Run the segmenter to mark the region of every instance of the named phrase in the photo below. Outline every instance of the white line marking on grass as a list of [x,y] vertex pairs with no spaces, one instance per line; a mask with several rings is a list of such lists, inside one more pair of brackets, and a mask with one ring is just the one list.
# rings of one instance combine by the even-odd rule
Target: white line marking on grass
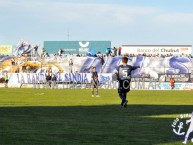
[[34,94],[37,95],[44,95],[44,93],[36,93],[38,94]]

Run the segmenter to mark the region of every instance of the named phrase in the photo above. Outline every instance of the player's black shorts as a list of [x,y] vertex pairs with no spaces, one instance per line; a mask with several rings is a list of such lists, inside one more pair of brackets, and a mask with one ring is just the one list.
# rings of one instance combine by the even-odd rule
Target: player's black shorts
[[99,80],[93,80],[92,83],[93,88],[98,88],[99,84]]
[[118,93],[126,93],[130,91],[130,80],[119,80]]

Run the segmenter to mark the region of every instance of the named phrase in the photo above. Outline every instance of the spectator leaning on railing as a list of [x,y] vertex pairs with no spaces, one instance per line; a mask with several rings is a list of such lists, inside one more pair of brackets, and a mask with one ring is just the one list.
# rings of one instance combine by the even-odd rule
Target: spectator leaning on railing
[[5,76],[4,80],[5,78],[5,88],[8,88],[8,73],[6,71]]
[[51,79],[51,73],[48,72],[46,75],[46,82],[51,89],[51,81],[52,77]]
[[69,61],[69,72],[72,73],[73,71],[72,72],[73,66],[73,62],[72,57]]

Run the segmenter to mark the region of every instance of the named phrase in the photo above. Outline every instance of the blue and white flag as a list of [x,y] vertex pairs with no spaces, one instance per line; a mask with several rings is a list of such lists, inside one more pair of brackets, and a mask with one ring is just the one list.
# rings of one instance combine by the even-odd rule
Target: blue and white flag
[[31,52],[32,48],[30,44],[26,41],[24,40],[20,40],[17,45],[16,47],[15,54],[15,55],[19,55],[28,54]]

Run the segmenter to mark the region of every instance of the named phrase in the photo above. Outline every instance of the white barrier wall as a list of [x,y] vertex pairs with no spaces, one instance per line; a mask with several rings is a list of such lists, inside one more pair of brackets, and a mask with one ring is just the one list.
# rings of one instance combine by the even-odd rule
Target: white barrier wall
[[[53,86],[55,88],[83,88],[90,87],[91,77],[91,73],[58,73],[57,76],[57,87]],[[21,87],[21,83],[23,87],[30,88],[34,87],[34,84],[39,84],[39,88],[43,88],[43,85],[41,87],[41,84],[46,84],[46,74],[42,74],[30,73],[29,74],[25,73],[10,73],[8,74],[9,78],[8,86],[11,87],[17,88]],[[130,85],[131,90],[170,90],[170,83],[168,82],[159,82],[152,80],[144,82],[139,79],[131,79],[133,80]],[[113,78],[111,73],[99,73],[100,88],[107,89],[117,89],[118,87],[118,82],[111,79]],[[175,83],[175,89],[173,90],[193,90],[193,83]],[[71,84],[66,84],[66,82],[75,82]],[[4,84],[0,84],[0,87],[4,87]]]
[[[170,85],[170,83],[168,82],[132,82],[130,86],[131,86],[131,90],[171,90]],[[174,90],[193,90],[193,83],[175,83],[175,87]]]
[[[61,74],[57,74],[57,88],[87,88],[86,84],[90,84],[91,80],[91,73],[59,73]],[[41,84],[46,82],[46,74],[42,74],[30,73],[29,74],[25,73],[10,73],[9,75],[8,73],[9,79],[8,86],[10,87],[14,87],[18,88],[21,87],[21,83],[24,87],[32,87],[34,83],[35,84]],[[170,90],[170,83],[168,82],[157,82],[153,80],[152,81],[144,82],[141,81],[134,78],[130,85],[131,90]],[[117,89],[118,87],[118,82],[111,79],[113,78],[111,73],[99,73],[100,88],[107,89]],[[193,83],[175,83],[175,90],[193,90]],[[75,82],[71,84],[64,84],[67,82]],[[39,88],[43,88],[43,86],[39,86]],[[77,82],[79,83],[81,84],[77,84]]]

